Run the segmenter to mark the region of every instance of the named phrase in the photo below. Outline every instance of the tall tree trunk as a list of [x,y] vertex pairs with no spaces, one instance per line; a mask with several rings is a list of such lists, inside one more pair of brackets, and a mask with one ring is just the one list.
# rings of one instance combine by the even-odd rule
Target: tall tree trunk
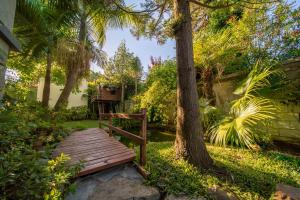
[[213,90],[213,80],[214,82],[213,72],[211,68],[204,68],[202,71],[202,75],[201,75],[203,82],[203,94],[206,99],[209,100],[210,105],[214,106],[215,104],[215,96]]
[[[78,64],[78,66],[68,66],[68,68],[69,68],[65,86],[61,94],[56,103],[54,108],[55,110],[59,110],[62,106],[62,105],[67,103],[68,101],[69,95],[70,97],[71,92],[75,86],[76,82],[78,81],[79,75],[81,64]],[[81,45],[85,46],[86,40],[87,29],[86,28],[86,17],[83,15],[81,15],[80,24],[80,28],[78,38],[80,45]],[[80,47],[78,47],[77,51],[77,55],[80,55],[81,51]]]
[[42,104],[44,107],[48,107],[50,94],[51,77],[52,58],[51,53],[52,52],[48,51],[47,56],[47,62],[45,78],[44,83],[43,93],[42,100]]
[[125,85],[123,81],[122,80],[121,89],[121,102],[122,112],[125,112],[125,100],[124,102],[125,96]]
[[174,4],[174,14],[175,18],[178,22],[178,26],[174,28],[174,30],[176,41],[176,53],[178,77],[177,82],[177,119],[176,136],[175,147],[177,156],[185,158],[192,164],[197,167],[205,168],[209,168],[212,166],[213,162],[207,151],[203,137],[203,132],[200,121],[197,87],[196,82],[196,77],[193,58],[192,33],[190,9],[188,0],[173,0]]
[[55,105],[54,109],[57,110],[59,110],[62,106],[67,104],[68,103],[68,99],[73,89],[75,84],[76,84],[78,75],[76,74],[79,74],[75,71],[76,72],[69,72],[67,77],[65,86]]

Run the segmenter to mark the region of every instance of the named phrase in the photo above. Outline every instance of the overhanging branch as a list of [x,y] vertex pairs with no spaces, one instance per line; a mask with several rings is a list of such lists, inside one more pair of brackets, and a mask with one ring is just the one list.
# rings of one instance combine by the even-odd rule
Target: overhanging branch
[[190,2],[203,7],[211,9],[218,9],[227,8],[234,5],[238,3],[238,1],[232,3],[228,3],[228,1],[226,4],[218,5],[208,5],[210,4],[203,3],[197,0],[189,0]]

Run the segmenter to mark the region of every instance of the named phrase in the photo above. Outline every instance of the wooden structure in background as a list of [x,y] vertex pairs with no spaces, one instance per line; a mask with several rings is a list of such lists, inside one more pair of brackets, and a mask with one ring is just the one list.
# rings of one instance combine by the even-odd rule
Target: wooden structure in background
[[91,96],[91,101],[93,104],[97,102],[98,110],[100,109],[101,113],[107,113],[111,112],[115,113],[117,109],[116,108],[119,104],[121,100],[121,89],[117,87],[110,87],[98,86],[95,94]]
[[[138,169],[143,176],[147,175],[141,166],[146,165],[146,144],[147,124],[146,111],[144,108],[140,114],[124,114],[104,113],[100,113],[100,121],[99,122],[109,128],[109,133],[100,128],[93,128],[81,131],[74,132],[63,140],[57,147],[53,153],[54,158],[62,153],[63,153],[71,157],[69,164],[74,165],[80,162],[83,162],[83,167],[77,176],[82,176],[101,171],[112,167],[118,165],[133,161],[135,160],[136,155],[133,149],[127,147],[112,136],[112,132],[114,131],[140,145],[140,165]],[[139,136],[134,134],[116,127],[112,126],[112,118],[136,119],[141,121],[141,131]],[[103,117],[109,118],[109,123],[107,124],[101,121]]]
[[[99,122],[100,126],[103,125],[108,127],[109,129],[109,135],[112,136],[112,131],[114,131],[119,134],[131,140],[135,143],[139,145],[140,145],[140,165],[143,166],[146,164],[146,153],[147,133],[147,120],[146,109],[142,109],[141,113],[137,114],[126,114],[106,113],[100,113],[99,111]],[[129,132],[121,129],[117,127],[112,126],[112,118],[132,119],[139,120],[141,121],[141,125],[140,134],[139,136]],[[109,124],[105,123],[100,120],[104,118],[108,119],[109,123]]]

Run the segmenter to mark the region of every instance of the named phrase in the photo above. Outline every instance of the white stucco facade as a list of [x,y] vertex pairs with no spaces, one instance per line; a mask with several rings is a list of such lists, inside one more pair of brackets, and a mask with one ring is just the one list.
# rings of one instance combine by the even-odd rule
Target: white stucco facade
[[[84,106],[86,105],[87,107],[87,99],[86,90],[88,89],[88,85],[86,80],[84,78],[79,86],[79,91],[75,92],[77,93],[72,92],[69,97],[68,102],[68,108],[73,107]],[[59,86],[53,83],[52,82],[50,88],[49,107],[53,108],[59,97],[63,88],[63,86]],[[37,92],[37,100],[40,101],[42,100],[43,89],[44,85],[44,78],[40,78],[39,81]]]

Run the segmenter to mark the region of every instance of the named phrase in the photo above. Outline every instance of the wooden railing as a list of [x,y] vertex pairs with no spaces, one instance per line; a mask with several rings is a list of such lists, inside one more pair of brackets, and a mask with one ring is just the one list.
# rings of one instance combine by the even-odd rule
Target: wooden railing
[[[139,145],[140,145],[140,165],[143,166],[146,164],[146,156],[147,128],[147,122],[146,109],[142,109],[140,114],[129,114],[109,113],[99,113],[99,124],[101,128],[101,125],[107,126],[109,129],[109,135],[112,136],[112,131],[114,131],[123,136],[131,140],[135,143]],[[139,136],[129,132],[121,129],[112,125],[112,118],[116,118],[131,119],[139,120],[141,121],[141,125],[140,134]],[[104,118],[108,119],[108,124],[100,120]]]

